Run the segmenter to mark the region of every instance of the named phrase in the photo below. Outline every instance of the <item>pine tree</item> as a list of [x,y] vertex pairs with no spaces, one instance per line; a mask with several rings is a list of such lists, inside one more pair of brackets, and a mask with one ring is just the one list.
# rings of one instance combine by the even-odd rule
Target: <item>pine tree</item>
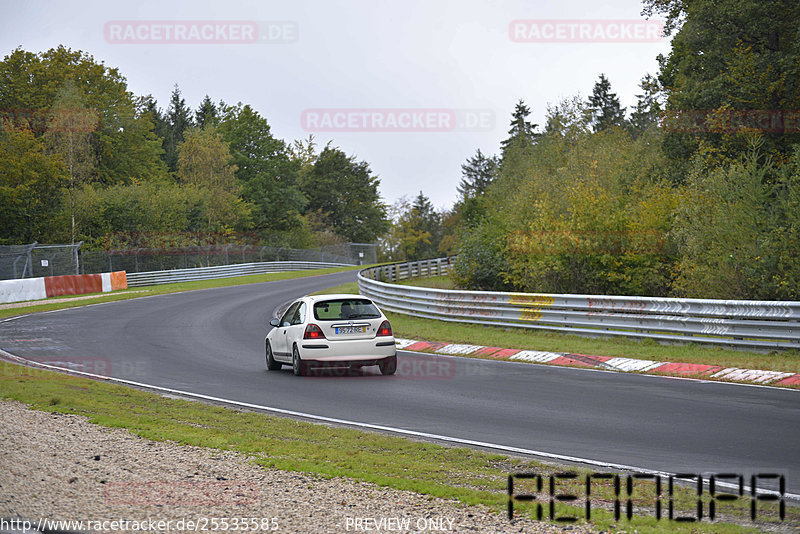
[[501,142],[501,149],[504,158],[508,150],[513,147],[522,148],[533,146],[540,135],[535,131],[538,125],[529,123],[526,119],[531,113],[530,109],[521,98],[516,105],[512,116],[511,127],[509,131],[509,138]]
[[484,194],[486,190],[496,177],[498,168],[498,160],[496,156],[487,157],[478,149],[474,157],[467,159],[466,163],[461,165],[462,171],[462,178],[457,188],[462,200]]
[[604,74],[601,74],[593,89],[593,92],[587,103],[591,113],[592,119],[592,125],[595,132],[601,131],[613,126],[623,126],[625,121],[624,117],[625,109],[620,107],[620,103],[616,94],[611,91],[611,86],[609,81]]
[[400,255],[398,259],[413,260],[432,258],[436,256],[443,235],[442,216],[436,211],[428,198],[420,191],[418,195],[410,205],[405,198],[400,201],[398,208],[400,212],[392,231],[397,248]]
[[168,128],[164,146],[165,152],[165,160],[170,171],[176,173],[178,165],[178,147],[184,140],[184,132],[193,125],[191,117],[191,112],[181,95],[180,89],[176,84],[171,95],[170,104],[166,115],[166,119]]
[[211,126],[217,126],[219,122],[219,112],[217,106],[213,103],[207,94],[195,113],[195,122],[198,128],[203,128],[208,125]]
[[160,141],[163,150],[160,156],[162,161],[166,164],[166,141],[169,135],[170,129],[166,118],[155,99],[152,95],[149,94],[140,98],[137,107],[139,115],[148,114],[153,124],[153,132]]
[[637,103],[635,108],[630,117],[629,128],[633,135],[637,136],[647,129],[650,125],[656,122],[662,109],[659,99],[661,91],[658,81],[654,76],[647,74],[640,82],[640,87],[643,92],[637,95]]

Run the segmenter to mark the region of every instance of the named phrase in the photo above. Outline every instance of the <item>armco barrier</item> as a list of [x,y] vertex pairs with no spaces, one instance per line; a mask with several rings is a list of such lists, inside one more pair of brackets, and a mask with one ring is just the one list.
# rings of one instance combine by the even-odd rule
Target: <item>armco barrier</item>
[[44,277],[26,279],[6,280],[0,281],[0,303],[17,302],[42,299],[58,296],[105,292],[127,288],[126,272],[122,272],[82,275],[75,275]]
[[279,261],[280,262],[263,262],[185,269],[131,273],[127,274],[127,282],[129,287],[133,287],[212,279],[276,272],[350,266],[349,264],[339,263]]
[[672,342],[695,342],[763,349],[800,348],[800,301],[760,301],[692,299],[556,294],[538,294],[445,290],[393,284],[392,282],[412,277],[448,273],[452,265],[452,258],[439,259],[375,267],[363,270],[358,275],[359,290],[384,309],[410,315],[441,320],[499,326],[532,328],[586,336],[622,336]]

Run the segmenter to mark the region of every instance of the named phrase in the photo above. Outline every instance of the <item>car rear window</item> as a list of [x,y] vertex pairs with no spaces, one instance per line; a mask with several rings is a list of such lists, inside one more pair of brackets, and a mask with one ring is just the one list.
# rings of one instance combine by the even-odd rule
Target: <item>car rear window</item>
[[335,299],[331,300],[321,301],[314,304],[314,315],[317,320],[322,321],[327,321],[376,318],[380,317],[380,313],[371,301],[364,299]]

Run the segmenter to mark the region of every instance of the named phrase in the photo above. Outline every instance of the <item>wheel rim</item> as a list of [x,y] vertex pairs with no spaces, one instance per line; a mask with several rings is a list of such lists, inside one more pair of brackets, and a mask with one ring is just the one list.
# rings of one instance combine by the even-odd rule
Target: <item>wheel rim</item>
[[296,346],[293,351],[293,370],[295,374],[299,374],[300,370],[300,360],[298,352],[296,348]]

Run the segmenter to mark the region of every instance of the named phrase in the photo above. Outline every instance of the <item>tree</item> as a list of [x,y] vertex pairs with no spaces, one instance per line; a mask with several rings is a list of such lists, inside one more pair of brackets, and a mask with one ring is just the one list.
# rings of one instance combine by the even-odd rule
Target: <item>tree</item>
[[60,158],[48,154],[44,143],[29,130],[13,128],[6,123],[0,131],[0,204],[3,208],[0,212],[0,241],[10,244],[28,243],[47,240],[59,235],[59,229],[52,224],[60,212],[61,188],[66,182],[66,171]]
[[[302,166],[312,166],[318,157],[317,150],[317,146],[313,134],[309,134],[308,138],[301,140],[294,140],[292,144],[288,147],[289,152],[292,158],[300,162]],[[331,144],[330,142],[326,146],[327,149]]]
[[202,187],[217,188],[225,190],[235,190],[237,186],[234,174],[236,170],[235,166],[231,165],[231,157],[228,145],[217,131],[212,127],[202,129],[192,128],[185,133],[185,141],[179,146],[178,161],[178,178],[184,183]]
[[300,188],[299,180],[300,162],[290,158],[290,153],[283,141],[274,137],[267,121],[248,105],[239,104],[224,110],[218,131],[230,145],[238,183],[242,186],[242,198],[252,205],[255,228],[272,237],[277,232],[289,233],[300,229],[303,223],[301,214],[307,202]]
[[[499,171],[500,163],[496,156],[487,157],[478,149],[472,158],[468,158],[466,163],[461,165],[462,173],[462,178],[457,188],[459,198],[454,207],[454,212],[450,215],[455,217],[459,224],[470,226],[476,224],[484,215],[485,202],[483,198],[487,190],[497,177]],[[507,170],[511,167],[510,162],[513,154],[518,148],[514,147],[508,154]],[[446,248],[451,249],[452,245],[446,245]],[[457,221],[450,221],[451,225]]]
[[206,231],[217,232],[224,232],[234,228],[241,229],[248,225],[250,209],[239,197],[240,189],[235,177],[236,167],[231,164],[231,156],[228,144],[212,126],[202,129],[188,129],[185,134],[185,140],[178,148],[178,170],[177,175],[181,182],[192,187],[204,195],[206,222]]
[[660,114],[662,110],[660,99],[661,91],[657,78],[648,73],[640,82],[641,94],[637,94],[637,103],[635,108],[630,117],[629,124],[629,129],[634,136],[638,136],[652,125],[657,123]]
[[17,48],[0,62],[0,109],[32,117],[31,131],[36,135],[42,135],[46,129],[46,113],[53,105],[61,89],[67,80],[71,80],[84,96],[84,106],[102,112],[103,125],[122,110],[130,110],[133,105],[132,96],[128,93],[125,79],[117,69],[107,67],[101,62],[96,62],[92,56],[81,51],[74,51],[62,45],[44,52],[36,54]]
[[68,190],[70,225],[70,242],[74,244],[76,233],[75,204],[75,188],[89,182],[95,167],[94,154],[90,145],[91,135],[97,128],[99,115],[95,110],[86,108],[83,103],[85,98],[72,81],[68,80],[59,91],[53,106],[47,117],[47,128],[44,137],[50,151],[60,156],[64,162],[68,177]]
[[507,153],[496,177],[484,195],[482,216],[460,227],[458,255],[453,277],[458,286],[472,289],[525,291],[529,292],[658,295],[669,294],[675,257],[668,239],[680,195],[663,178],[667,164],[661,153],[657,128],[634,140],[623,128],[612,128],[594,134],[588,126],[584,103],[580,99],[572,98],[548,109],[546,131],[523,158],[512,149]]
[[178,147],[184,140],[184,132],[189,128],[193,126],[190,109],[187,106],[176,83],[171,94],[170,103],[166,114],[166,118],[168,127],[167,131],[167,135],[164,139],[165,161],[170,172],[176,172],[178,165]]
[[462,171],[462,178],[457,188],[460,195],[463,200],[484,194],[489,186],[497,176],[499,162],[496,156],[485,157],[479,148],[473,158],[468,158],[466,163],[461,165]]
[[305,177],[302,188],[309,201],[306,211],[314,214],[335,232],[351,242],[375,242],[379,236],[388,230],[389,223],[386,217],[386,207],[380,200],[378,189],[379,179],[372,175],[367,162],[356,162],[355,157],[348,157],[344,152],[337,148],[326,147],[318,156],[310,173]]
[[436,211],[427,197],[420,191],[413,201],[404,196],[392,205],[391,212],[393,223],[390,230],[380,241],[382,257],[384,261],[402,261],[426,259],[438,257],[440,245],[444,234],[443,222],[445,217]]
[[140,97],[137,106],[137,113],[142,116],[147,115],[153,125],[152,131],[160,141],[162,150],[161,153],[162,159],[164,154],[163,148],[163,144],[169,133],[169,124],[166,118],[155,99],[152,95],[149,94],[143,97]]
[[207,125],[212,126],[217,126],[219,122],[219,111],[216,105],[211,100],[207,94],[195,113],[195,123],[200,129]]
[[591,114],[592,126],[595,132],[601,131],[614,126],[620,126],[624,125],[624,118],[625,108],[621,108],[619,100],[616,94],[611,91],[611,86],[609,81],[602,73],[600,76],[593,89],[592,96],[589,97],[587,104]]
[[127,88],[125,79],[117,69],[107,67],[86,53],[60,46],[36,55],[18,48],[0,62],[0,109],[18,125],[25,125],[36,136],[44,135],[47,129],[48,116],[65,84],[70,83],[80,91],[83,107],[99,112],[99,125],[89,136],[96,166],[91,179],[107,184],[130,181],[134,177],[138,179],[153,179],[163,177],[164,169],[159,163],[161,146],[154,134],[152,121],[137,114],[137,103]]
[[503,279],[508,267],[508,262],[506,256],[506,237],[502,222],[498,217],[498,213],[487,213],[487,219],[481,224],[467,229],[461,234],[458,252],[458,257],[451,276],[456,286],[469,289],[491,291],[505,291],[513,288]]
[[[667,117],[689,114],[690,123],[698,126],[697,131],[681,131],[674,129],[664,139],[664,150],[672,159],[682,163],[690,160],[695,151],[704,146],[720,150],[734,158],[747,151],[747,136],[730,135],[737,130],[731,127],[715,128],[714,110],[722,110],[723,117],[747,116],[748,112],[783,110],[797,110],[800,105],[800,50],[797,45],[800,35],[800,4],[793,0],[700,0],[691,2],[684,0],[645,0],[644,15],[667,14],[667,33],[674,33],[669,54],[660,58],[659,83],[665,88]],[[776,150],[788,155],[800,137],[795,129],[784,129],[781,121],[770,124],[769,131],[762,131],[766,151]],[[703,115],[707,112],[709,123],[703,125]]]
[[112,118],[113,122],[107,123],[94,136],[95,153],[98,160],[97,175],[96,180],[107,185],[120,183],[129,184],[135,181],[164,181],[168,175],[167,167],[161,158],[164,152],[162,139],[156,133],[156,126],[150,112],[144,106],[145,102],[137,101],[135,106],[122,111]]
[[501,149],[504,160],[507,152],[512,148],[521,149],[526,149],[532,146],[536,141],[539,135],[535,131],[538,125],[532,124],[526,120],[531,112],[529,108],[521,98],[515,107],[510,125],[509,136],[507,139],[501,142]]
[[434,209],[428,198],[420,191],[408,208],[400,217],[397,223],[401,251],[404,259],[411,260],[427,259],[436,257],[442,236],[442,224],[441,217]]
[[763,154],[764,138],[752,139],[748,152],[726,165],[708,167],[708,161],[697,155],[693,160],[693,168],[687,181],[688,201],[682,204],[677,214],[678,226],[675,232],[680,246],[681,258],[677,271],[676,289],[681,296],[730,299],[795,300],[799,297],[800,263],[798,244],[800,240],[800,149],[796,151],[788,162],[778,163]]

